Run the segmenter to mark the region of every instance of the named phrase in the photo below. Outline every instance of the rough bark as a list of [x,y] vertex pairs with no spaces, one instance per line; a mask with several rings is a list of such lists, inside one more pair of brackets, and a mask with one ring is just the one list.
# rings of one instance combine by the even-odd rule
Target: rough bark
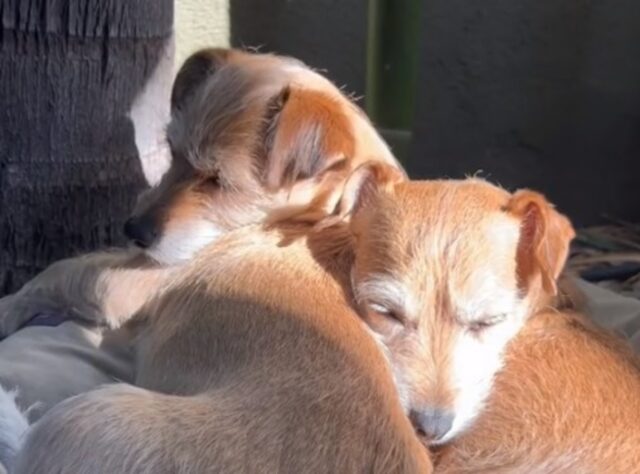
[[172,32],[173,4],[172,0],[2,0],[0,4],[1,29],[0,34],[0,295],[14,290],[52,261],[71,255],[122,242],[121,227],[136,195],[145,183],[134,139],[134,129],[128,115],[132,102],[153,70]]

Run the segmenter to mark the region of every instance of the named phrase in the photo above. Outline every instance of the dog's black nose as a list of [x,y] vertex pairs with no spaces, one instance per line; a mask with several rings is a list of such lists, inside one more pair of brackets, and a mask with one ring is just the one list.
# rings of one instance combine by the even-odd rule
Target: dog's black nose
[[434,441],[441,439],[447,434],[453,425],[454,417],[453,413],[447,410],[436,408],[429,408],[422,410],[412,410],[410,414],[410,418],[417,430],[421,432],[428,438]]
[[143,217],[132,217],[125,222],[124,227],[124,233],[127,238],[134,242],[135,245],[142,248],[147,248],[152,245],[157,235],[157,232],[155,224],[151,219]]

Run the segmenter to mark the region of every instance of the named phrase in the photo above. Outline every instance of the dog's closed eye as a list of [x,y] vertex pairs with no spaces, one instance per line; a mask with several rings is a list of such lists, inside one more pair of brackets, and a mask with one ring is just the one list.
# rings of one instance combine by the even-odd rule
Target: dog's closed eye
[[469,332],[477,334],[492,327],[497,325],[502,322],[506,319],[507,315],[506,313],[501,313],[489,316],[470,322],[466,325]]
[[398,323],[404,325],[406,320],[401,316],[399,312],[392,310],[388,308],[383,305],[375,303],[371,303],[367,306],[369,310],[379,315],[384,317],[393,322]]

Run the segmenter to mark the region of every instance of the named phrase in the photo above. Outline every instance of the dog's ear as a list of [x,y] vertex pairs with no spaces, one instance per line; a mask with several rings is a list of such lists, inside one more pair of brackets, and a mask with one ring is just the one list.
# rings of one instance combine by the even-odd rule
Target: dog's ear
[[277,96],[272,99],[268,108],[267,119],[268,126],[265,139],[267,156],[266,167],[266,183],[269,188],[276,189],[310,178],[315,178],[324,170],[332,167],[342,160],[353,156],[355,152],[355,139],[352,124],[344,109],[344,105],[323,92],[294,86],[287,86]]
[[211,48],[198,51],[194,53],[186,59],[177,74],[174,83],[171,96],[171,110],[174,111],[182,106],[186,101],[205,80],[212,75],[223,65],[227,63],[231,50],[220,48]]
[[557,294],[557,280],[567,260],[570,242],[575,236],[575,232],[569,220],[557,211],[541,194],[527,190],[522,190],[515,193],[507,206],[507,211],[517,217],[521,223],[520,237],[517,252],[517,275],[520,287],[524,291],[528,290],[533,277],[540,276],[543,290],[552,295]]
[[341,198],[338,207],[338,216],[342,218],[349,218],[353,219],[358,213],[370,206],[377,194],[381,192],[390,192],[394,185],[402,181],[406,180],[406,176],[400,169],[384,163],[376,161],[369,161],[358,167],[349,177],[345,184]]
[[[408,179],[403,170],[380,161],[371,160],[364,163],[355,169],[346,179],[341,175],[329,175],[327,191],[337,195],[337,202],[333,207],[331,213],[313,211],[319,207],[314,205],[315,199],[302,216],[311,218],[304,220],[316,222],[315,229],[323,229],[341,223],[349,222],[352,230],[356,235],[358,226],[356,217],[361,215],[363,210],[369,207],[375,196],[380,192],[390,192],[395,184]],[[319,198],[323,199],[322,192]]]

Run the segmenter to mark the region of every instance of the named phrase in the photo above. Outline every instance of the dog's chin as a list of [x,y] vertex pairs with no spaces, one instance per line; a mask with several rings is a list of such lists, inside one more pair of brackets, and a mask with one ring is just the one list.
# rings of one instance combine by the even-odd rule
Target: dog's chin
[[224,234],[223,230],[208,222],[202,222],[195,225],[186,225],[179,230],[165,233],[151,246],[144,251],[147,256],[161,265],[170,266],[183,264],[187,262],[191,259],[201,250],[217,240],[220,236]]

